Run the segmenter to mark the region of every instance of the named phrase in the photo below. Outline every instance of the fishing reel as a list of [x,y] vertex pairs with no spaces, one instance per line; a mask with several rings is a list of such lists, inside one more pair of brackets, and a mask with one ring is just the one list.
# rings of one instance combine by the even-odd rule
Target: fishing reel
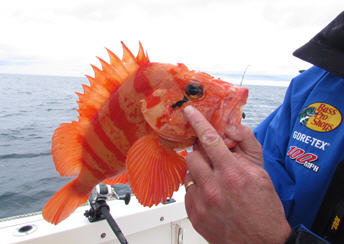
[[130,193],[126,193],[124,196],[120,197],[113,188],[109,185],[102,184],[98,184],[93,190],[90,196],[89,201],[91,208],[84,213],[85,217],[87,217],[90,222],[94,222],[105,219],[108,223],[118,239],[121,244],[126,244],[128,243],[121,230],[116,222],[110,213],[110,208],[106,202],[110,197],[114,197],[116,199],[120,200],[124,200],[126,206],[130,201],[130,197],[131,197]]
[[119,200],[123,200],[124,201],[126,205],[128,205],[131,199],[131,192],[127,192],[124,194],[120,194],[115,190],[117,189],[110,186],[111,185],[102,184],[98,184],[93,190],[90,196],[89,201],[91,205],[97,201],[102,200],[108,200],[112,198]]

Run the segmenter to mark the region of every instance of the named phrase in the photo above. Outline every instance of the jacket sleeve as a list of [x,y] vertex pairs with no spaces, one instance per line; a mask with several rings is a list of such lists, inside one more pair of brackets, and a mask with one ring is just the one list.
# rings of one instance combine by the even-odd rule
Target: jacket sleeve
[[291,234],[287,240],[284,244],[329,244],[331,243],[327,241],[319,236],[315,234],[309,230],[304,226],[303,225],[299,225],[293,229]]
[[288,150],[288,145],[291,132],[291,122],[295,119],[291,113],[291,106],[293,106],[291,102],[291,96],[293,92],[293,83],[292,81],[287,90],[283,103],[262,122],[254,131],[255,136],[262,145],[263,150],[264,166],[265,169],[269,174],[272,180],[276,190],[283,204],[287,218],[293,205],[294,197],[294,191],[295,183],[286,169],[285,160],[286,151]]

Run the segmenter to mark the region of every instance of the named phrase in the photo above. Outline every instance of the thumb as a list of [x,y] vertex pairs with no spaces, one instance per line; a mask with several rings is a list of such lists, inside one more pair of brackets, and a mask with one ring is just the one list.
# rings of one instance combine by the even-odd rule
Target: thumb
[[255,137],[252,131],[247,126],[240,124],[241,125],[233,126],[233,125],[225,127],[225,135],[229,138],[237,142],[237,146],[233,149],[235,153],[236,152],[240,152],[246,154],[246,155],[255,159],[262,159],[262,149],[261,145],[257,139]]

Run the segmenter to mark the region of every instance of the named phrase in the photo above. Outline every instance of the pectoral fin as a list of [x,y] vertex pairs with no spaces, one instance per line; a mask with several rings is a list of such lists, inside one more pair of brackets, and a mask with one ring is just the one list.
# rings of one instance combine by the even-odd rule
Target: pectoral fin
[[126,164],[130,185],[133,192],[140,203],[145,206],[157,205],[161,202],[165,203],[167,199],[172,197],[173,192],[178,190],[180,184],[183,184],[183,180],[187,169],[184,158],[175,152],[173,149],[166,147],[156,134],[149,134],[137,140],[128,152]]

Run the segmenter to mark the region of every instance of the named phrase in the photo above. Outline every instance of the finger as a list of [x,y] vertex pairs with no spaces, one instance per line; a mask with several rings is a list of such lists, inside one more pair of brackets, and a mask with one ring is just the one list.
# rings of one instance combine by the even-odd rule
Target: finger
[[234,162],[234,158],[215,129],[211,125],[198,110],[194,109],[191,105],[184,108],[184,113],[189,122],[195,131],[198,137],[201,144],[209,158],[213,163],[214,168],[219,168],[219,169],[228,164],[224,164],[224,160]]
[[199,141],[197,141],[194,146],[194,151],[199,151],[200,153],[204,158],[207,163],[208,163],[209,167],[211,167],[212,170],[213,168],[213,166],[210,160],[209,159],[208,154],[207,156],[206,152],[202,146]]
[[243,125],[240,125],[235,127],[231,126],[232,127],[227,127],[225,131],[226,136],[238,142],[238,144],[233,148],[232,152],[243,153],[248,156],[252,159],[251,161],[259,166],[263,166],[262,157],[262,149],[261,145],[255,137],[253,133],[248,127]]
[[240,124],[242,125],[234,126],[233,125],[225,127],[225,135],[229,138],[239,143],[242,150],[247,151],[251,151],[251,150],[255,151],[260,150],[261,146],[260,144],[255,137],[252,131],[247,126]]
[[184,183],[185,189],[187,192],[190,187],[192,188],[194,184],[195,185],[196,184],[195,181],[190,174],[186,174],[184,178]]
[[187,184],[187,182],[192,181],[194,181],[190,173],[187,171],[187,173],[185,175],[184,179],[184,183]]
[[[200,210],[204,209],[204,205],[202,200],[200,198],[200,192],[198,188],[198,185],[194,184],[189,187],[186,192],[185,197],[185,208],[189,219],[194,227],[194,228],[198,227],[193,225],[199,223],[198,212],[200,212]],[[185,176],[185,182],[189,182],[187,181],[193,180],[190,174]]]
[[[194,209],[195,203],[194,205],[194,200],[197,195],[197,193],[195,193],[196,189],[195,190],[196,185],[195,184],[197,183],[195,181],[189,172],[188,171],[184,178],[185,188],[186,192],[185,197],[185,205],[188,216],[193,216],[194,214]],[[193,181],[196,183],[193,185],[189,185],[191,186],[187,187],[187,184],[192,181]]]
[[195,211],[195,207],[197,207],[197,201],[196,203],[198,196],[197,198],[197,193],[195,193],[195,189],[191,189],[195,187],[193,186],[192,185],[185,195],[185,208],[188,216],[190,220],[190,221],[194,221],[197,216]]
[[199,151],[196,151],[189,153],[187,157],[184,159],[186,159],[186,163],[189,169],[190,175],[194,181],[194,182],[200,186],[207,184],[213,176],[213,172],[212,169],[207,161],[207,158]]

